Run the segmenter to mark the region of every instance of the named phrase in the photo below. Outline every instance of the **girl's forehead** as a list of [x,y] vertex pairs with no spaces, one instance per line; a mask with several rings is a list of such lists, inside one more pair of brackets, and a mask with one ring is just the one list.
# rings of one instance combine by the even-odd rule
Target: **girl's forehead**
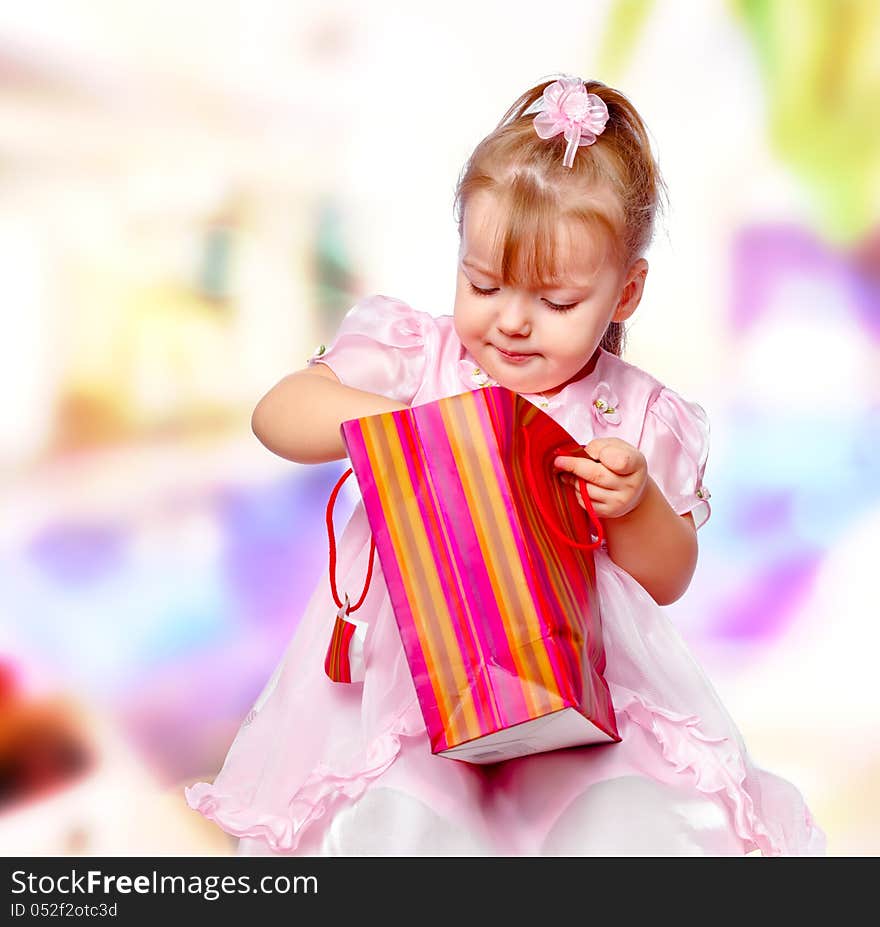
[[[612,243],[609,234],[598,229],[590,230],[576,223],[561,226],[550,240],[519,241],[516,250],[516,267],[511,268],[513,277],[519,282],[529,282],[539,286],[548,284],[568,288],[585,288],[592,284],[612,252]],[[502,253],[504,236],[493,229],[477,228],[469,235],[467,229],[463,231],[460,250],[460,259],[462,263],[497,279],[502,279]]]
[[613,201],[614,193],[596,196],[598,221],[587,224],[571,217],[559,217],[539,228],[537,223],[529,223],[517,236],[517,230],[511,229],[510,241],[504,240],[509,236],[506,224],[508,217],[497,197],[485,191],[480,191],[471,198],[464,212],[460,248],[460,261],[501,278],[502,255],[505,245],[513,247],[518,267],[512,269],[515,277],[541,283],[558,282],[565,286],[587,286],[607,261],[615,245],[605,214],[616,205],[604,202],[610,197]]

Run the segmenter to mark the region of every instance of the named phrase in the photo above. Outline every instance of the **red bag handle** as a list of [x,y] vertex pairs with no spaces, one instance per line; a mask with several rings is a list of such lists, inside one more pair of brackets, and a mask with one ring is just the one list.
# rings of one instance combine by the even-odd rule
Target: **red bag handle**
[[[550,515],[544,505],[536,483],[532,463],[528,429],[523,427],[523,434],[525,442],[526,474],[535,501],[548,526],[561,540],[574,547],[586,550],[593,550],[599,547],[604,539],[604,532],[600,521],[595,513],[583,480],[578,480],[578,486],[590,520],[594,526],[597,537],[596,541],[586,544],[578,542],[567,536],[554,522],[554,517]],[[561,452],[563,448],[558,448],[553,451],[554,457]],[[582,448],[581,444],[575,447]]]
[[[331,588],[335,603],[340,608],[344,607],[338,595],[335,578],[336,558],[336,547],[333,527],[332,512],[335,501],[343,483],[354,470],[350,467],[337,482],[329,498],[326,513],[326,519],[330,549],[329,560],[329,569]],[[375,542],[371,534],[371,546],[369,558],[367,575],[363,591],[357,603],[348,609],[349,614],[359,608],[363,602],[367,592],[371,578],[373,567],[375,551]]]

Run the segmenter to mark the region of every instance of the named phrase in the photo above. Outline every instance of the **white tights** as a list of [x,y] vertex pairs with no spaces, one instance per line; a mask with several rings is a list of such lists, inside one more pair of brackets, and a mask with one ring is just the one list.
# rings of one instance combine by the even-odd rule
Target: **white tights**
[[[645,777],[623,776],[595,783],[572,801],[556,820],[535,855],[544,856],[743,856],[745,851],[741,842],[731,830],[727,810],[707,797]],[[396,788],[378,787],[369,788],[357,802],[342,807],[334,816],[329,828],[316,838],[306,832],[295,854],[327,856],[492,856],[501,854],[477,837],[429,808],[425,803]],[[236,855],[275,855],[261,839],[241,838]]]

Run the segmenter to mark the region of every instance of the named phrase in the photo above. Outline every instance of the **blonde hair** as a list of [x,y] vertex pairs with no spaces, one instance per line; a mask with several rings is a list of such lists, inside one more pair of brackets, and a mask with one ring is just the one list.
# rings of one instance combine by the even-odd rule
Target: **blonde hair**
[[[533,127],[534,113],[525,116],[525,111],[542,96],[544,89],[555,81],[556,77],[536,85],[516,99],[493,132],[478,144],[463,169],[455,191],[454,212],[461,239],[465,211],[472,196],[479,191],[491,191],[502,211],[501,279],[505,285],[535,282],[539,287],[555,283],[565,275],[556,265],[556,234],[560,222],[574,221],[589,230],[607,233],[615,259],[625,267],[644,253],[653,238],[655,214],[667,191],[652,153],[647,130],[635,108],[622,93],[597,81],[585,81],[587,91],[601,97],[609,111],[609,120],[594,145],[578,147],[571,169],[562,165],[567,140],[561,134],[551,139],[540,139]],[[622,354],[624,339],[623,323],[611,322],[599,345],[617,356]],[[603,184],[616,194],[621,213],[609,216],[590,193]]]

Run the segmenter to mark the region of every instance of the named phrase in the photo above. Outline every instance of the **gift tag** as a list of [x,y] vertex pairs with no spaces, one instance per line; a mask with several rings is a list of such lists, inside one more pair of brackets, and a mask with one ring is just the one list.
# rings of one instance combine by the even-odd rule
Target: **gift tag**
[[331,640],[325,660],[325,670],[329,678],[335,682],[354,683],[363,681],[365,674],[364,645],[368,623],[354,619],[349,613],[350,601],[346,592],[343,604],[337,611]]

